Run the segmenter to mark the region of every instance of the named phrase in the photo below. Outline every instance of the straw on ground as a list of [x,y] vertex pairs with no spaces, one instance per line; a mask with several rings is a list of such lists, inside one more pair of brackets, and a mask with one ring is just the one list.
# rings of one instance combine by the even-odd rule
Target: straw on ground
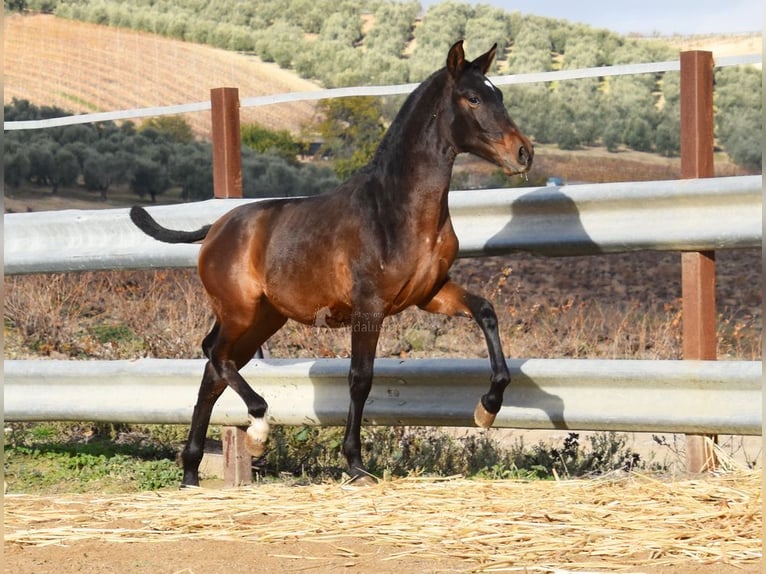
[[666,481],[638,474],[587,480],[545,481],[486,481],[458,478],[410,478],[381,483],[370,488],[347,488],[337,484],[294,486],[283,484],[260,484],[242,489],[165,491],[116,496],[83,495],[45,496],[8,495],[5,499],[5,543],[24,545],[64,545],[89,539],[116,543],[191,540],[245,541],[268,546],[260,551],[277,557],[280,542],[300,541],[326,544],[330,555],[350,554],[343,541],[360,540],[373,552],[383,548],[392,562],[415,555],[421,558],[450,556],[464,561],[466,571],[512,571],[529,564],[554,569],[560,567],[617,571],[640,566],[719,562],[736,566],[753,566],[761,561],[761,471],[738,470],[692,480]]

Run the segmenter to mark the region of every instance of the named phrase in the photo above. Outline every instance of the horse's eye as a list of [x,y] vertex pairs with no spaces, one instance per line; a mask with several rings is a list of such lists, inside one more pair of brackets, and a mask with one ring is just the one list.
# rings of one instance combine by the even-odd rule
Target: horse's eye
[[476,96],[471,96],[467,98],[469,102],[472,106],[478,106],[481,102],[481,100]]

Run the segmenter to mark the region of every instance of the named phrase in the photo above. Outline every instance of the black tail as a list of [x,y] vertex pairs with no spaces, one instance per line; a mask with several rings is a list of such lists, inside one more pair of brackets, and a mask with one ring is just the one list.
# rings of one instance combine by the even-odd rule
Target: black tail
[[152,218],[146,210],[137,206],[133,206],[130,211],[130,217],[134,224],[146,234],[160,241],[168,243],[192,243],[203,240],[206,236],[211,226],[207,224],[198,230],[192,231],[172,230],[161,226]]

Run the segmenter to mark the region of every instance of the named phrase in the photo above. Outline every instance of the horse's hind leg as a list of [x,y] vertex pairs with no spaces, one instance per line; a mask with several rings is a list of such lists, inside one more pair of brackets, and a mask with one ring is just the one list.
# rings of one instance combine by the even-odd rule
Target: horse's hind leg
[[182,487],[199,486],[199,476],[198,469],[203,456],[207,431],[213,407],[215,403],[227,386],[225,381],[219,378],[209,361],[205,366],[205,370],[198,394],[197,402],[194,408],[188,439],[182,454],[183,472]]
[[454,316],[459,315],[470,316],[476,321],[484,334],[487,345],[492,373],[489,392],[482,396],[475,409],[474,418],[477,425],[486,428],[491,426],[502,405],[504,391],[510,381],[510,374],[505,360],[499,335],[497,315],[491,303],[482,297],[469,293],[459,286],[449,281],[441,288],[433,298],[420,307],[426,311]]
[[[256,456],[261,456],[262,448],[259,443],[265,444],[265,438],[268,434],[268,426],[265,420],[264,400],[258,395],[252,391],[247,383],[243,383],[239,374],[227,376],[223,371],[228,367],[223,363],[214,370],[225,382],[234,381],[233,389],[246,401],[251,422],[246,441],[247,448]],[[213,355],[220,331],[220,323],[217,322],[202,344],[204,354],[210,359]],[[240,340],[239,346],[242,365],[249,360],[250,350],[255,343],[249,343],[248,337]],[[262,347],[257,346],[253,355],[258,358],[263,358]],[[215,351],[216,358],[220,355],[220,351]],[[235,372],[239,368],[235,365]]]
[[268,424],[266,418],[268,407],[266,401],[251,388],[238,371],[252,358],[263,343],[287,321],[268,305],[259,305],[258,321],[251,325],[232,321],[226,322],[218,321],[203,342],[203,350],[208,359],[200,388],[187,443],[182,454],[184,469],[183,486],[195,486],[199,484],[198,468],[203,455],[205,441],[213,406],[227,386],[232,387],[246,404],[250,421],[245,444],[250,454],[259,458],[263,454],[268,436]]
[[283,326],[287,319],[273,308],[268,301],[261,298],[256,307],[256,320],[241,330],[244,324],[238,316],[236,321],[231,321],[227,324],[222,324],[222,328],[215,345],[211,349],[211,361],[216,367],[220,375],[235,392],[242,398],[246,405],[250,422],[245,440],[245,445],[250,454],[256,457],[262,456],[265,450],[269,432],[269,427],[267,419],[268,404],[259,394],[255,392],[238,371],[252,359],[270,337]]

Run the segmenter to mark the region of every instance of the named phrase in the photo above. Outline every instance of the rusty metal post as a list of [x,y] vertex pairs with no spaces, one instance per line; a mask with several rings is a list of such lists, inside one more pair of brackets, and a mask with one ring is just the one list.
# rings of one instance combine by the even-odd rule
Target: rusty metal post
[[214,194],[216,198],[242,198],[241,147],[239,104],[238,89],[229,87],[211,89],[211,102],[213,153]]
[[[211,116],[212,121],[214,196],[221,199],[243,197],[242,184],[240,122],[238,88],[224,87],[211,90]],[[238,427],[222,427],[222,440],[224,475],[225,486],[234,487],[252,483],[251,457],[245,447],[245,429]]]
[[[712,53],[708,51],[687,51],[680,54],[681,178],[705,178],[714,176],[714,138],[713,105],[714,67]],[[688,252],[682,254],[682,280],[683,358],[691,360],[715,360],[717,352],[715,281],[715,251],[705,252]],[[703,435],[686,435],[687,471],[697,473],[712,470],[716,465],[715,454]]]

